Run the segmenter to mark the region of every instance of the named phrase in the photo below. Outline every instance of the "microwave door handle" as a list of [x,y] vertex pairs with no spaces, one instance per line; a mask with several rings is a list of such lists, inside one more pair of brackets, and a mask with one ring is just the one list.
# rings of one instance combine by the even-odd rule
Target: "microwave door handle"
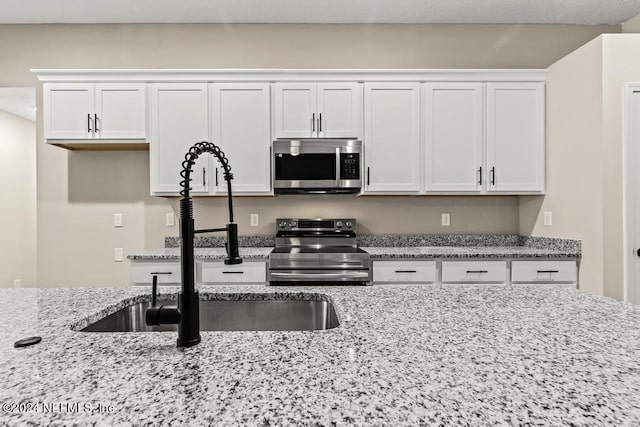
[[335,186],[337,187],[341,187],[340,183],[341,177],[341,160],[340,155],[341,149],[338,147],[336,147],[336,175],[335,179],[336,181]]

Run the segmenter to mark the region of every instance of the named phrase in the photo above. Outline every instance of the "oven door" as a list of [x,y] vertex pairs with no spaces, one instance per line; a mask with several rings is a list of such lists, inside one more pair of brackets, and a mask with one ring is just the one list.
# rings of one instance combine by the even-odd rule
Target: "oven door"
[[368,285],[370,281],[370,274],[368,270],[329,270],[325,269],[311,270],[298,270],[292,269],[290,270],[269,270],[269,282],[271,285],[288,284],[303,284],[307,283],[318,284],[329,284],[338,283],[345,284]]
[[371,262],[369,254],[357,248],[330,247],[320,250],[302,247],[293,247],[291,248],[274,248],[269,257],[269,267],[268,271],[270,284],[287,284],[287,282],[319,283],[368,284],[371,280]]

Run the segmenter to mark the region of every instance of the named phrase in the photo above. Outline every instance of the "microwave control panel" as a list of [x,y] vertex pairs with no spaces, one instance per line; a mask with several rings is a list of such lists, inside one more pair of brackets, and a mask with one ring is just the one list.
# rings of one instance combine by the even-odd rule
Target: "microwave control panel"
[[360,157],[359,153],[340,153],[340,180],[360,180]]

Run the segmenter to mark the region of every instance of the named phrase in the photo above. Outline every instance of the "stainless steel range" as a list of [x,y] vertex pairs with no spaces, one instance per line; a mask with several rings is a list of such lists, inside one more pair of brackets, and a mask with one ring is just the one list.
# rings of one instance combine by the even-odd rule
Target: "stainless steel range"
[[329,219],[288,219],[276,219],[276,246],[269,256],[269,282],[273,285],[313,284],[368,285],[371,280],[371,261],[368,253],[357,247],[356,240],[356,220],[351,218]]

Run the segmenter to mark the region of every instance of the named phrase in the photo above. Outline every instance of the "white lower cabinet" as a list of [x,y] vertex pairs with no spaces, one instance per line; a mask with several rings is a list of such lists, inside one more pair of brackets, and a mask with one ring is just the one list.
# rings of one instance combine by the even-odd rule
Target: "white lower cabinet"
[[196,263],[196,281],[205,285],[210,284],[245,283],[266,283],[266,263],[263,261],[244,261],[243,263],[234,265],[227,265],[222,261],[203,262]]
[[181,281],[181,266],[179,261],[154,261],[150,262],[144,261],[131,262],[130,278],[130,282],[132,286],[143,285],[151,285],[155,274],[158,278],[158,285],[180,285]]
[[413,260],[402,260],[398,261],[373,261],[373,282],[382,283],[435,283],[437,280],[437,266],[435,261]]
[[506,283],[508,279],[507,261],[442,261],[442,283]]
[[577,283],[577,265],[575,261],[513,261],[511,268],[511,281],[514,283]]

